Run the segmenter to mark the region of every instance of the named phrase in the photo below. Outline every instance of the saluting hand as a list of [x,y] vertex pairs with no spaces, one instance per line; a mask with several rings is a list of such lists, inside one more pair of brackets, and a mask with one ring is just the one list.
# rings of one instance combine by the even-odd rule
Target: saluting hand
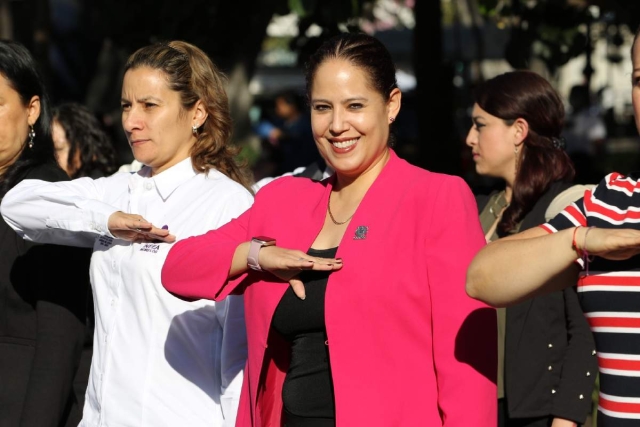
[[342,268],[342,260],[314,257],[298,250],[287,249],[275,246],[268,246],[260,249],[259,254],[259,263],[262,269],[267,271],[279,278],[289,282],[295,294],[301,299],[305,299],[306,295],[304,285],[297,277],[301,270],[334,271]]
[[108,227],[112,235],[120,239],[135,242],[155,242],[159,241],[164,242],[171,243],[175,241],[175,236],[170,234],[169,229],[158,228],[146,220],[140,215],[134,214],[130,214],[118,211],[109,216]]

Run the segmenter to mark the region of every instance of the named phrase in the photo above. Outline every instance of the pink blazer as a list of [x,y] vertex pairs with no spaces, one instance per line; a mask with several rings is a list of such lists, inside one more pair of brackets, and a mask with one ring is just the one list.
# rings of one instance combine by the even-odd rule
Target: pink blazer
[[[336,256],[343,259],[344,267],[329,276],[325,303],[326,326],[335,394],[336,422],[338,427],[367,426],[391,427],[426,426],[494,427],[496,423],[496,320],[494,311],[465,294],[465,277],[468,264],[484,242],[474,199],[466,184],[459,178],[425,171],[409,164],[392,153],[391,158],[360,204],[345,233]],[[248,343],[248,357],[237,425],[241,427],[280,427],[282,406],[281,391],[290,352],[287,343],[270,332],[271,317],[288,286],[268,273],[252,272],[230,281],[226,278],[234,251],[240,243],[258,235],[275,237],[279,246],[307,251],[323,226],[333,178],[318,183],[305,178],[280,178],[260,190],[252,207],[236,220],[204,235],[181,240],[171,249],[162,271],[163,284],[170,292],[191,298],[221,299],[232,292],[244,292]]]

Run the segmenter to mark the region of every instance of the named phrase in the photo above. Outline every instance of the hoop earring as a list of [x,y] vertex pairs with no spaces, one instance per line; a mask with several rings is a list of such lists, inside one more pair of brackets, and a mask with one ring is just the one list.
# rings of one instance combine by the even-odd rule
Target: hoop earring
[[198,127],[195,125],[193,125],[192,128],[192,132],[193,136],[197,137],[198,135]]
[[34,138],[35,140],[36,134],[34,128],[31,124],[30,127],[30,129],[28,134],[29,138],[28,146],[31,150],[33,148],[34,144]]

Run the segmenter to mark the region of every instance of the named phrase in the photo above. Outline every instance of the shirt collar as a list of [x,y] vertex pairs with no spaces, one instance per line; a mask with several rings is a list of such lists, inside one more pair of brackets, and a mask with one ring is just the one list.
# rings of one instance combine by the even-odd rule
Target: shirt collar
[[146,179],[153,181],[158,192],[164,201],[173,193],[173,191],[183,183],[197,174],[192,165],[191,158],[189,157],[157,175],[150,177],[151,169],[145,165],[138,173],[133,174],[130,183],[130,188],[136,185],[140,182]]

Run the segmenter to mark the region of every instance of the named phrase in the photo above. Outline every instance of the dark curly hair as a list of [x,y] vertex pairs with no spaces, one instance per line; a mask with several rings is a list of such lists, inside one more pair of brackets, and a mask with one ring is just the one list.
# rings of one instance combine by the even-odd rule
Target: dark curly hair
[[112,174],[117,170],[116,155],[113,145],[95,115],[84,106],[74,103],[66,103],[60,105],[53,110],[53,121],[59,124],[65,132],[67,140],[70,146],[68,156],[69,174],[71,178],[108,176]]
[[502,235],[512,231],[554,181],[572,181],[575,174],[573,164],[564,150],[554,146],[553,140],[559,137],[564,125],[564,106],[559,96],[547,80],[532,71],[514,71],[499,75],[478,86],[475,91],[475,99],[478,106],[488,113],[503,120],[507,125],[511,125],[519,118],[526,120],[529,126],[529,132],[523,143],[521,158],[514,183],[511,203],[505,211],[498,226],[498,230]]
[[32,168],[49,163],[57,165],[54,152],[50,128],[51,119],[49,99],[42,80],[38,71],[34,60],[28,50],[22,45],[14,41],[0,40],[0,74],[7,80],[9,84],[18,94],[25,108],[36,95],[40,101],[40,114],[33,127],[36,135],[32,149],[27,147],[27,140],[25,140],[22,151],[17,159],[0,177],[0,201],[7,192],[21,181]]

